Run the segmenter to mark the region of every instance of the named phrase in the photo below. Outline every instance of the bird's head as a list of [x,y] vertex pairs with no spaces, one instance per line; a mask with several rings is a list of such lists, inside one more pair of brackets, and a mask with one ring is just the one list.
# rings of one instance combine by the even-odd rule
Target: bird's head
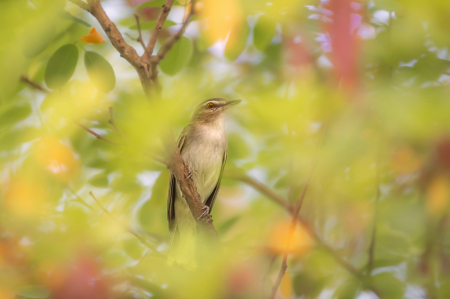
[[223,116],[225,111],[231,107],[241,102],[241,100],[228,100],[221,98],[213,98],[205,101],[198,105],[192,117],[192,121],[195,122],[206,123],[213,122],[219,119]]

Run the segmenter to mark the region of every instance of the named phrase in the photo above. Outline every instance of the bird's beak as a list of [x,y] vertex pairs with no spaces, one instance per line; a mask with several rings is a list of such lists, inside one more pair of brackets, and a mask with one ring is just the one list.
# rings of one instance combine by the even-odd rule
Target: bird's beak
[[241,102],[243,101],[241,100],[230,100],[232,101],[228,101],[224,106],[225,109],[227,109],[240,103]]

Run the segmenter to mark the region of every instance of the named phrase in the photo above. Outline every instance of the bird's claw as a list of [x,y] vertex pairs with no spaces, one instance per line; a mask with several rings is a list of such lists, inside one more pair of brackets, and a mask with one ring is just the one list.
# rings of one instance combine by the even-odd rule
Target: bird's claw
[[198,220],[209,214],[210,210],[209,206],[206,205],[202,207],[203,213],[196,219]]

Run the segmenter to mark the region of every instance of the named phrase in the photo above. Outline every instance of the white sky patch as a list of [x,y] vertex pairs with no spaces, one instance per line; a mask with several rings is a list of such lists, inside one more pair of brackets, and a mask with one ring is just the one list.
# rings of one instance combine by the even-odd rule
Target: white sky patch
[[383,10],[378,10],[373,13],[373,18],[372,20],[377,23],[384,24],[388,25],[389,23],[390,15],[391,15],[389,11]]
[[401,62],[399,64],[400,67],[412,67],[416,64],[418,60],[416,59],[414,59],[410,61],[405,63]]
[[448,86],[450,85],[450,76],[446,74],[443,74],[439,77],[438,82],[443,85]]
[[332,68],[333,66],[333,65],[329,59],[324,55],[321,55],[318,59],[318,63],[319,67],[326,68]]
[[358,35],[363,39],[365,40],[369,39],[373,39],[375,38],[377,34],[376,29],[372,25],[364,23],[362,23],[359,27],[358,31]]
[[357,299],[377,299],[379,298],[375,293],[371,292],[362,292],[363,293],[360,293],[358,297],[355,298]]
[[116,23],[117,21],[122,20],[124,16],[129,15],[133,15],[131,14],[135,13],[134,9],[129,6],[126,1],[120,0],[105,0],[107,1],[102,1],[102,5],[106,13],[112,21]]
[[220,40],[218,41],[210,47],[208,49],[209,52],[213,55],[217,57],[222,58],[224,55],[226,43],[226,40]]
[[145,171],[138,174],[137,175],[138,182],[143,186],[148,187],[150,187],[154,185],[156,181],[160,174],[160,171]]

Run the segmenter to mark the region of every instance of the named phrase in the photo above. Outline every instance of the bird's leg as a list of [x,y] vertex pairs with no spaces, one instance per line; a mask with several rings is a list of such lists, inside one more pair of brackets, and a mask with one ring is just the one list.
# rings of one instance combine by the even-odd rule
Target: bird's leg
[[196,219],[198,220],[209,214],[210,210],[210,207],[206,205],[202,207],[203,213]]

